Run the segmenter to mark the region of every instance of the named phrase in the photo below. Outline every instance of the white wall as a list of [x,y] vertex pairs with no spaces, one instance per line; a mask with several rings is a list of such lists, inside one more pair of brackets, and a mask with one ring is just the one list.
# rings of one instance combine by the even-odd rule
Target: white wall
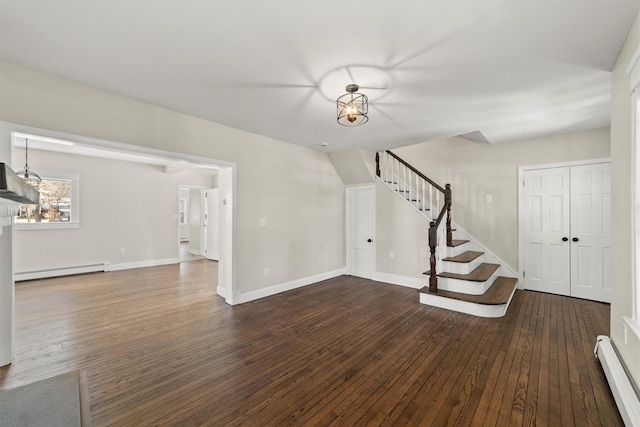
[[640,18],[637,18],[620,53],[612,74],[611,152],[612,164],[612,209],[613,219],[612,238],[612,270],[611,335],[616,347],[633,377],[636,384],[640,385],[640,339],[629,330],[627,343],[625,342],[623,332],[623,317],[631,317],[633,296],[632,285],[632,233],[631,204],[632,120],[632,105],[630,93],[631,87],[629,76],[626,71],[632,56],[640,44]]
[[[58,267],[69,267],[109,261],[116,268],[121,264],[178,260],[178,203],[178,188],[180,184],[209,186],[216,171],[188,170],[171,174],[164,173],[164,167],[128,162],[29,149],[29,165],[34,171],[41,170],[80,173],[80,229],[28,230],[15,230],[15,258],[16,273]],[[23,153],[20,148],[14,151],[14,163],[18,165]],[[120,253],[121,248],[125,248],[125,254]]]
[[[345,215],[344,186],[326,154],[189,116],[1,61],[0,68],[0,120],[63,132],[227,161],[235,162],[237,180],[236,221],[237,290],[241,293],[262,289],[344,268],[344,221]],[[268,220],[268,226],[259,226],[260,217]],[[270,268],[270,276],[264,276],[263,269]]]
[[[424,280],[426,285],[427,276],[422,274],[429,269],[430,250],[428,244],[429,221],[415,209],[384,184],[377,180],[376,184],[376,272],[384,273]],[[392,260],[389,255],[391,251],[395,255]]]
[[[565,134],[536,139],[497,144],[488,144],[457,137],[433,141],[392,150],[398,155],[440,185],[451,183],[453,197],[452,214],[453,221],[496,255],[515,271],[518,271],[518,192],[517,173],[520,166],[609,157],[610,128],[603,128],[591,131]],[[485,195],[492,195],[492,203],[486,203]]]
[[[13,302],[14,296],[13,273],[12,244],[12,232],[11,227],[7,226],[3,227],[0,224],[0,333],[0,366],[7,364],[11,359],[13,353],[12,348],[13,314]],[[0,136],[0,162],[5,163],[11,167],[11,150],[8,136]]]
[[349,185],[369,183],[373,182],[375,173],[374,153],[360,148],[351,148],[328,153],[332,163],[345,185]]

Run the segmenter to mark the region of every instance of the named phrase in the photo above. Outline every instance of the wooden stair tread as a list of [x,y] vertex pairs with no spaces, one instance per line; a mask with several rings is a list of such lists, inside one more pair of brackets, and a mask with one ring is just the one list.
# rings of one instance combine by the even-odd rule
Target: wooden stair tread
[[447,246],[451,247],[461,246],[460,245],[470,242],[468,241],[470,240],[458,240],[454,239],[453,241],[452,239],[452,244]]
[[429,292],[428,287],[423,287],[419,292],[473,303],[485,305],[498,305],[507,304],[517,282],[516,278],[498,276],[496,279],[484,295],[471,295],[443,290],[439,290],[433,293]]
[[493,274],[500,266],[500,264],[496,264],[482,263],[472,271],[467,274],[462,274],[445,272],[438,274],[439,277],[448,278],[471,281],[483,282],[489,279]]
[[454,257],[448,257],[443,259],[443,261],[462,263],[468,263],[476,259],[484,254],[484,252],[468,251],[465,252],[460,254]]

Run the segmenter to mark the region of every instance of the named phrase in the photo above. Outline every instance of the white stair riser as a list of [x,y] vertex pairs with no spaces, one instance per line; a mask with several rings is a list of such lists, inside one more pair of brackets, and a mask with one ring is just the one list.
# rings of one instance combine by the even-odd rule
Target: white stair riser
[[438,289],[467,294],[470,295],[482,295],[488,290],[497,276],[492,275],[489,279],[483,282],[478,282],[442,277],[438,277]]
[[460,274],[468,274],[481,264],[482,264],[482,256],[481,256],[470,262],[466,263],[456,262],[442,261],[442,267],[443,271]]
[[446,257],[454,257],[472,249],[468,249],[470,243],[466,243],[455,247],[446,247],[445,252]]
[[486,305],[473,303],[447,298],[440,297],[435,295],[420,293],[420,303],[435,307],[451,310],[480,317],[491,318],[503,317],[506,313],[509,304],[495,305]]

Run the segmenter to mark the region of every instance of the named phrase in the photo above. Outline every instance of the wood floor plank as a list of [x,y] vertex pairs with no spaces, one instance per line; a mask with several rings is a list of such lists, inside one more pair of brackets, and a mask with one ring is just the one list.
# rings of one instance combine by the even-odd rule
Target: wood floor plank
[[[506,323],[506,327],[502,328],[503,339],[497,345],[496,352],[491,359],[488,360],[490,371],[486,381],[486,387],[483,388],[478,404],[471,421],[473,425],[495,425],[499,411],[499,404],[495,403],[501,401],[505,383],[499,381],[502,375],[510,369],[511,358],[507,358],[508,349],[507,346],[516,329],[516,325],[520,325],[525,315],[522,305],[523,292],[516,291],[509,311],[503,319]],[[497,410],[491,409],[491,405],[498,408]]]
[[550,322],[550,304],[549,299],[544,298],[541,302],[541,306],[539,311],[538,328],[535,334],[536,339],[535,344],[537,348],[534,352],[534,359],[532,369],[534,376],[531,386],[533,392],[527,394],[527,399],[525,403],[525,410],[524,415],[525,425],[549,425],[548,415],[548,411],[541,411],[540,408],[547,408],[549,405],[549,369],[550,347],[549,347],[551,323]]
[[238,306],[229,306],[216,293],[217,263],[205,260],[167,266],[73,276],[19,283],[16,287],[15,362],[0,369],[0,389],[8,389],[72,370],[86,370],[94,426],[205,425],[295,425],[447,425],[470,426],[524,425],[623,425],[601,370],[591,353],[597,334],[608,334],[609,311],[606,304],[517,290],[507,315],[499,319],[484,319],[419,304],[416,290],[349,276],[343,276]]
[[523,363],[521,363],[520,372],[517,388],[517,404],[514,404],[514,411],[512,411],[512,419],[515,424],[528,425],[535,425],[535,418],[525,421],[525,413],[527,400],[533,401],[532,405],[537,405],[538,399],[538,390],[537,383],[538,375],[534,375],[539,371],[539,361],[536,355],[536,349],[540,347],[536,343],[536,336],[541,336],[541,328],[542,318],[540,314],[541,306],[544,307],[540,300],[542,299],[539,294],[535,297],[535,302],[530,318],[529,330],[526,336],[525,345],[523,349]]
[[523,386],[521,382],[521,375],[522,371],[528,372],[530,360],[529,358],[530,344],[529,337],[531,324],[537,301],[537,294],[534,294],[529,300],[518,338],[514,340],[512,350],[514,355],[512,367],[507,379],[504,396],[500,408],[498,425],[522,425],[523,390]]

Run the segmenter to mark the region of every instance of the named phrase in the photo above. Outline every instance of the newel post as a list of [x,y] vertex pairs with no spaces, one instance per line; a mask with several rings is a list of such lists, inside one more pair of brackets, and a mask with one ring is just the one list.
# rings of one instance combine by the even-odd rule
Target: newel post
[[381,173],[380,172],[380,157],[379,152],[376,152],[375,156],[376,166],[376,173],[377,177],[380,177]]
[[444,193],[445,200],[445,204],[447,207],[446,230],[446,243],[448,247],[453,245],[453,240],[452,236],[451,217],[452,193],[450,185],[448,182],[445,186],[445,195]]
[[429,235],[430,259],[429,286],[429,292],[437,292],[437,284],[436,261],[437,235],[437,229],[435,220],[430,222]]

